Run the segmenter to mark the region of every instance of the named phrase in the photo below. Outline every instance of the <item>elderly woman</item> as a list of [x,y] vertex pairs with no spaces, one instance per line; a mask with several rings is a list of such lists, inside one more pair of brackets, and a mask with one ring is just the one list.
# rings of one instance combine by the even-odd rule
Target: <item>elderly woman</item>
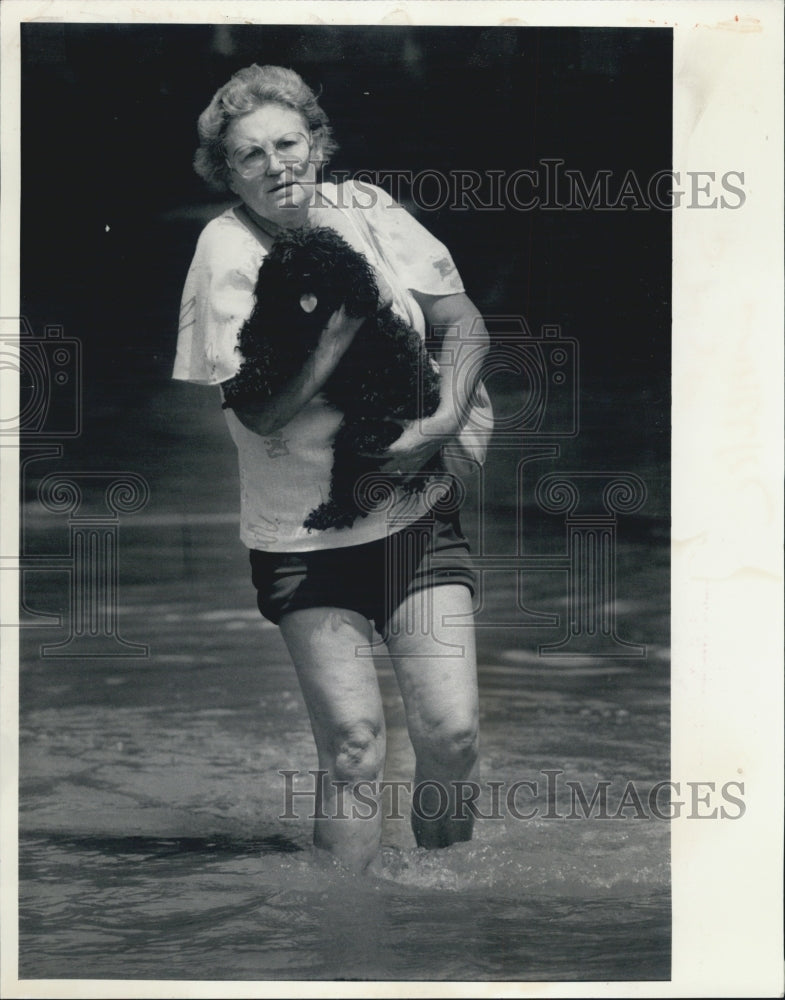
[[[353,791],[379,803],[385,756],[385,719],[370,648],[374,625],[387,646],[400,688],[416,760],[412,825],[418,846],[440,847],[471,838],[473,816],[460,808],[462,785],[475,774],[478,749],[478,701],[472,616],[473,572],[455,501],[458,491],[403,491],[347,528],[308,531],[302,521],[328,494],[333,454],[330,443],[342,417],[320,393],[361,324],[339,310],[330,317],[305,367],[262,406],[244,411],[224,410],[238,452],[241,489],[241,538],[248,549],[261,614],[279,625],[295,667],[313,729],[320,769],[324,771],[322,814],[315,822],[314,843],[356,871],[365,869],[379,850],[383,809],[350,808]],[[218,387],[235,375],[242,360],[236,347],[241,326],[253,309],[255,284],[260,265],[282,227],[329,225],[371,261],[384,300],[424,338],[427,324],[445,332],[440,346],[441,402],[433,416],[410,424],[385,454],[384,469],[414,476],[443,445],[455,440],[467,422],[475,387],[459,375],[459,352],[471,330],[473,356],[484,351],[485,329],[446,249],[381,189],[356,183],[318,183],[319,170],[335,148],[328,121],[311,90],[293,70],[255,64],[236,73],[216,94],[200,118],[195,171],[212,186],[233,192],[240,202],[210,222],[201,233],[185,285],[174,378]]]

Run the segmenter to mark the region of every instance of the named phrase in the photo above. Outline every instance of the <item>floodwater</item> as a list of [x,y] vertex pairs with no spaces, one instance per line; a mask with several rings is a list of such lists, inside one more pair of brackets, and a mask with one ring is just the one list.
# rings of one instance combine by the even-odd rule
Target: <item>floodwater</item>
[[[302,790],[317,762],[306,712],[279,631],[258,616],[237,525],[232,447],[208,393],[189,387],[171,387],[106,430],[115,449],[107,459],[98,437],[28,473],[24,528],[27,553],[54,557],[68,551],[68,519],[40,508],[33,479],[56,469],[102,468],[135,470],[150,482],[151,499],[143,511],[120,519],[119,632],[126,641],[147,644],[148,655],[135,658],[42,655],[41,645],[63,641],[68,632],[68,577],[60,570],[27,573],[25,598],[28,614],[63,615],[62,623],[23,629],[20,689],[20,977],[218,980],[659,980],[670,976],[669,826],[648,808],[648,791],[669,776],[668,540],[658,464],[634,445],[608,463],[587,426],[582,443],[585,468],[630,468],[646,482],[650,496],[638,515],[618,517],[613,608],[619,637],[645,647],[645,656],[544,656],[537,649],[562,637],[569,602],[564,571],[489,571],[478,623],[483,793],[474,841],[433,852],[416,849],[406,818],[385,820],[383,850],[371,874],[355,876],[312,854],[306,798],[295,819],[284,819],[284,770],[299,771]],[[482,514],[470,503],[464,527],[476,538],[482,519],[486,553],[515,552],[515,510],[526,506],[529,551],[561,553],[566,543],[563,517],[540,516],[514,493],[516,455],[499,452],[489,458],[489,499]],[[413,759],[390,664],[380,650],[376,661],[388,716],[388,780],[412,779]],[[581,815],[567,781],[590,794],[605,781],[608,818]],[[531,464],[531,481],[560,464]],[[521,787],[510,808],[506,792],[521,780],[537,784]],[[498,783],[499,809],[492,808],[488,782]]]

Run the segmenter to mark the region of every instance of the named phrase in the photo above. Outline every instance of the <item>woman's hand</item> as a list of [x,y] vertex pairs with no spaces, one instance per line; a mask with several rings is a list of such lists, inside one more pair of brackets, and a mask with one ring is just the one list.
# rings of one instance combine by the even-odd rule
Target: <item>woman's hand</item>
[[347,317],[343,306],[332,314],[322,332],[317,347],[308,359],[300,373],[291,380],[259,409],[245,409],[235,410],[236,416],[245,427],[263,437],[275,433],[292,420],[296,415],[321,389],[337,366],[363,322],[362,318]]
[[[488,349],[488,337],[482,318],[470,300],[462,293],[438,297],[414,294],[431,326],[444,331],[441,351],[437,360],[441,375],[440,405],[432,416],[411,422],[396,421],[403,429],[403,433],[385,452],[367,455],[384,460],[382,471],[392,473],[399,471],[406,477],[414,476],[442,446],[457,435],[466,421],[471,405],[474,381],[480,362]],[[465,363],[462,356],[464,350],[468,351],[472,364]]]
[[413,421],[393,421],[403,428],[402,435],[383,452],[371,454],[366,452],[366,456],[384,460],[384,464],[380,466],[380,471],[388,473],[400,473],[405,477],[411,477],[422,469],[454,432],[454,428],[445,426],[444,422],[435,416]]

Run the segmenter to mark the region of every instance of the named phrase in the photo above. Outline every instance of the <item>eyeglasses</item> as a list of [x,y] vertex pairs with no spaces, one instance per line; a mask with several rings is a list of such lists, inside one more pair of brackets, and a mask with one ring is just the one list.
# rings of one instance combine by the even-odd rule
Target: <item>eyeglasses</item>
[[311,139],[302,133],[295,132],[284,135],[272,144],[272,151],[259,145],[242,147],[226,157],[227,164],[242,177],[248,179],[267,171],[273,154],[282,166],[294,166],[307,160],[311,150]]

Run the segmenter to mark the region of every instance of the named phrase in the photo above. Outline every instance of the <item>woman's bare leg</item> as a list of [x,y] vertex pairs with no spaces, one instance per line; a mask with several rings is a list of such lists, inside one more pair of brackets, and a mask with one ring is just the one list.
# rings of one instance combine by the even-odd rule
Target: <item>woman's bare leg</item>
[[[470,592],[464,585],[438,585],[411,595],[399,606],[391,617],[385,638],[403,698],[409,733],[416,755],[415,790],[422,785],[421,794],[413,800],[412,826],[418,845],[426,847],[443,847],[458,841],[472,839],[473,817],[468,807],[456,809],[462,797],[454,782],[476,780],[478,751],[478,694],[474,627],[465,627],[471,620],[472,605]],[[448,615],[461,615],[460,624],[442,620]]]
[[[322,809],[328,818],[315,819],[314,844],[332,854],[353,870],[362,872],[377,854],[380,842],[382,815],[377,793],[385,759],[385,731],[383,709],[373,658],[356,656],[357,647],[369,647],[372,632],[369,621],[356,612],[339,608],[317,607],[290,612],[281,619],[280,628],[294,663],[311,721],[317,748],[320,769],[326,771]],[[375,811],[366,803],[356,802],[351,789],[358,781],[363,799],[375,799]],[[343,783],[343,809],[338,787]]]

